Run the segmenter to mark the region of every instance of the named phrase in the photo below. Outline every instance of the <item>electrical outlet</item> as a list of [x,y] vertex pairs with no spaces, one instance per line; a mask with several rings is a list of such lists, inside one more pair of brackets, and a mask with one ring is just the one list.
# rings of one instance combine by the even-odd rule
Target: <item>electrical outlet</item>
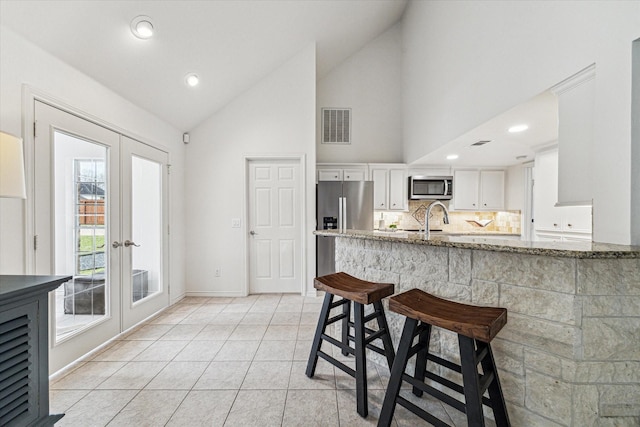
[[220,267],[216,267],[218,268],[215,268],[214,273],[215,277],[220,277],[221,275],[221,271]]

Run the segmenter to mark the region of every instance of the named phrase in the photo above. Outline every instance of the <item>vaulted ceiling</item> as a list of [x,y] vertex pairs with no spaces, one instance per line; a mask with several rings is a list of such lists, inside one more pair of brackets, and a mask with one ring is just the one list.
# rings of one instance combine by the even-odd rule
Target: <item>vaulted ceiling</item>
[[[151,112],[182,131],[189,131],[298,52],[315,42],[317,50],[317,73],[318,79],[401,19],[408,0],[261,0],[233,1],[219,0],[197,1],[120,1],[0,0],[0,23],[139,106]],[[130,29],[131,20],[140,15],[151,17],[155,35],[146,41],[134,37]],[[185,84],[185,76],[192,72],[198,74],[201,83],[192,89]]]

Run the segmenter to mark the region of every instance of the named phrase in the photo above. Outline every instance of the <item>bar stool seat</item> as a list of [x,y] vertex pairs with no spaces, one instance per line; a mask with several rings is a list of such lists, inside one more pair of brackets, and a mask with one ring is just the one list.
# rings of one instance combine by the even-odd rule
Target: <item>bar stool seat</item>
[[[310,378],[314,376],[318,358],[322,358],[356,379],[356,389],[357,411],[362,417],[367,417],[368,411],[366,364],[366,348],[385,356],[390,369],[393,364],[395,355],[383,306],[381,300],[394,293],[394,285],[389,283],[376,283],[362,280],[342,272],[314,278],[314,288],[326,292],[313,341],[306,371],[306,375]],[[343,355],[355,355],[356,367],[355,371],[320,349],[324,341],[340,348]],[[342,321],[342,337],[341,341],[326,334],[326,327],[338,321]],[[330,318],[330,310],[342,306],[342,313]],[[373,312],[365,316],[363,306],[373,304]],[[378,330],[366,326],[367,322],[377,320]],[[372,342],[381,339],[383,348],[374,345]],[[353,305],[353,322],[351,322],[351,309]],[[335,296],[342,298],[334,302]],[[351,327],[355,333],[350,335]],[[354,346],[349,345],[353,342]]]
[[[407,317],[392,369],[379,421],[378,426],[390,426],[397,403],[436,426],[448,426],[444,422],[399,395],[402,381],[408,381],[413,387],[413,394],[420,397],[425,392],[466,414],[468,426],[485,426],[482,404],[489,406],[493,411],[497,427],[510,426],[509,420],[490,343],[507,322],[507,310],[503,308],[483,307],[459,303],[442,299],[418,289],[414,289],[389,298],[389,310]],[[429,347],[432,325],[457,333],[460,350],[460,365],[429,353]],[[462,386],[456,382],[427,370],[427,361],[433,362],[462,375]],[[425,383],[426,378],[464,395],[464,403],[434,387]],[[408,360],[416,355],[414,376],[405,373]],[[414,346],[413,341],[419,335],[418,341]],[[489,398],[483,396],[488,389]],[[482,372],[477,369],[480,363]]]

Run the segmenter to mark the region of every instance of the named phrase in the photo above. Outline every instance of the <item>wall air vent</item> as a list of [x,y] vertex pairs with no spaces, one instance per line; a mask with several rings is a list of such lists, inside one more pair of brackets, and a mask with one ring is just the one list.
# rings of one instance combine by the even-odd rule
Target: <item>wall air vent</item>
[[486,144],[492,141],[490,140],[480,140],[477,142],[470,145],[473,146],[481,146]]
[[322,108],[322,144],[350,144],[351,142],[350,134],[351,126],[351,109],[326,108]]

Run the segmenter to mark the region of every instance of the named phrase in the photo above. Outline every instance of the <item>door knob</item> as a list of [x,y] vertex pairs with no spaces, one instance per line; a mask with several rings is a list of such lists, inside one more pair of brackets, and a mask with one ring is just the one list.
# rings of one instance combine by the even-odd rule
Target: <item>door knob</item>
[[123,245],[123,244],[117,241],[115,241],[112,243],[112,247],[115,248],[117,248]]
[[127,239],[124,243],[124,246],[127,247],[133,246],[138,247],[141,245],[135,244],[135,242],[128,240]]
[[248,233],[253,236],[259,234],[253,230],[252,230]]

